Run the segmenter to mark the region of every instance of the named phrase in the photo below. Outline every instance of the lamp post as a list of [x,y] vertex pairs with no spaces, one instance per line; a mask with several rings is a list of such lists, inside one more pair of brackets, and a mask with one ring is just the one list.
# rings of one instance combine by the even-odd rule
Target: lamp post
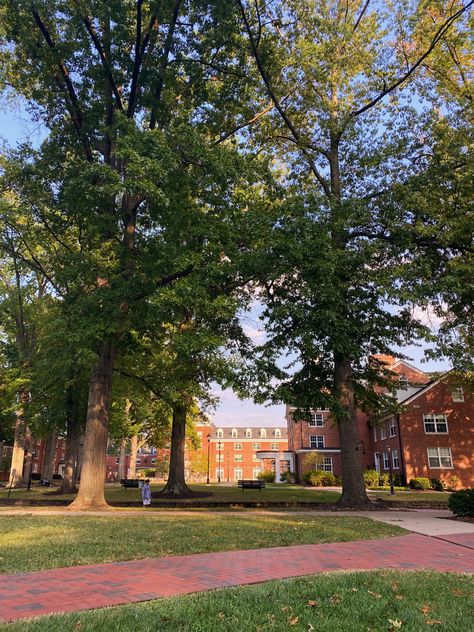
[[387,448],[389,460],[389,478],[390,490],[390,494],[393,495],[395,494],[393,480],[393,467],[392,469],[391,447]]
[[206,484],[210,484],[209,472],[210,468],[210,442],[211,436],[209,433],[207,436],[208,447],[207,450],[207,473]]

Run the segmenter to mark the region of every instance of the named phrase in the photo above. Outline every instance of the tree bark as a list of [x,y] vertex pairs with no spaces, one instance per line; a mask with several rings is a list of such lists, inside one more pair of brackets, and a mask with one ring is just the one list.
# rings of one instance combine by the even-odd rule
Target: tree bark
[[130,460],[127,478],[133,479],[137,477],[136,465],[136,461],[138,456],[138,451],[140,446],[139,441],[138,435],[133,435],[131,439]]
[[118,469],[118,479],[119,481],[124,478],[126,478],[126,451],[127,439],[123,437],[120,442],[120,449]]
[[23,471],[23,483],[25,486],[29,484],[31,477],[32,472],[33,456],[33,449],[34,439],[27,425],[25,430],[24,451],[24,455],[25,455]]
[[43,461],[41,471],[41,478],[46,479],[52,482],[54,471],[54,462],[56,454],[57,440],[57,435],[56,431],[52,431],[48,436],[46,440],[45,445]]
[[108,436],[109,415],[115,354],[115,346],[112,340],[104,341],[100,350],[98,359],[92,370],[89,386],[89,393],[86,426],[84,439],[80,487],[77,497],[69,507],[75,509],[104,509],[108,508],[104,492],[106,469],[106,459]]
[[71,388],[67,397],[67,428],[66,435],[65,464],[63,474],[63,480],[61,489],[61,493],[77,493],[76,481],[78,474],[79,452],[81,429],[80,421],[78,416],[79,412],[77,408],[74,404],[74,395]]
[[27,429],[27,425],[24,410],[24,406],[27,402],[29,398],[29,393],[24,389],[20,389],[18,394],[19,404],[16,414],[14,441],[11,465],[10,470],[10,487],[23,487],[23,480],[25,453],[25,444]]
[[345,413],[345,417],[340,417],[338,426],[340,439],[342,470],[342,496],[337,504],[353,507],[363,507],[370,504],[365,488],[360,452],[359,439],[356,422],[356,410],[352,378],[351,364],[349,360],[341,358],[335,360],[335,388],[339,392],[341,405]]
[[187,407],[183,404],[177,404],[173,408],[172,431],[169,474],[167,483],[162,493],[171,495],[180,496],[191,492],[185,481],[185,451],[186,423]]

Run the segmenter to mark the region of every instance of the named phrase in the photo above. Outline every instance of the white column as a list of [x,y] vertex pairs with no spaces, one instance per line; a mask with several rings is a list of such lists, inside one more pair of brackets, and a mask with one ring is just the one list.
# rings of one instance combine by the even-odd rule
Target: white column
[[275,482],[277,483],[281,483],[280,460],[280,454],[276,455],[275,456]]

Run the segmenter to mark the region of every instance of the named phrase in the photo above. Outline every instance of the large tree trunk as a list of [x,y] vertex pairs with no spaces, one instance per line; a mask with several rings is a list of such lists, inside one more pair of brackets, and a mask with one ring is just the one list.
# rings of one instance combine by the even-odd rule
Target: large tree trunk
[[24,407],[28,401],[29,397],[29,393],[21,388],[18,394],[19,400],[19,406],[16,412],[16,418],[14,440],[13,450],[10,471],[10,483],[11,487],[23,487],[23,482],[25,451],[26,445],[25,445],[27,430],[27,425],[24,411]]
[[108,435],[109,414],[111,395],[113,370],[115,355],[115,347],[113,341],[107,341],[102,344],[98,359],[91,372],[86,426],[84,440],[80,486],[77,497],[69,507],[75,509],[103,509],[108,508],[105,498],[104,491],[106,471],[106,459]]
[[185,449],[186,427],[186,421],[187,407],[183,404],[173,406],[172,435],[171,441],[170,460],[169,475],[167,483],[162,493],[179,496],[192,492],[186,484],[185,477]]
[[61,493],[77,493],[76,483],[78,471],[77,470],[79,454],[80,435],[81,425],[77,415],[77,410],[71,408],[67,421],[66,445],[65,452],[65,464],[63,472],[63,480],[61,489]]
[[127,478],[132,479],[137,478],[136,465],[136,461],[138,456],[139,442],[138,435],[133,435],[131,439],[130,460]]
[[57,434],[54,430],[53,432],[49,434],[46,440],[45,445],[43,460],[41,471],[41,478],[46,480],[52,481],[54,472],[54,462],[56,454],[57,440]]
[[118,465],[118,480],[126,478],[126,453],[127,439],[123,437],[120,442],[119,464]]
[[340,439],[343,483],[342,488],[342,495],[338,504],[353,507],[362,507],[370,504],[366,491],[363,476],[358,432],[356,422],[356,410],[352,380],[352,371],[350,361],[346,359],[335,359],[335,386],[340,395],[340,402],[345,415],[339,418],[339,431]]

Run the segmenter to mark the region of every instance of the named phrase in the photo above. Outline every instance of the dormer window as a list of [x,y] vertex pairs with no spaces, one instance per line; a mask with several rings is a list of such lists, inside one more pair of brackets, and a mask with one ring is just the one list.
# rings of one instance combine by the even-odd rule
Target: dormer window
[[238,433],[237,429],[233,428],[231,431],[231,436],[232,438],[236,438],[238,437]]
[[266,438],[266,429],[262,428],[261,427],[259,434],[260,437],[262,438]]
[[278,427],[276,430],[275,428],[275,432],[274,434],[275,438],[281,438],[281,431]]
[[223,438],[224,434],[223,429],[219,428],[217,431],[216,436],[219,438]]
[[245,437],[247,438],[251,438],[252,436],[252,430],[248,428],[245,431]]

